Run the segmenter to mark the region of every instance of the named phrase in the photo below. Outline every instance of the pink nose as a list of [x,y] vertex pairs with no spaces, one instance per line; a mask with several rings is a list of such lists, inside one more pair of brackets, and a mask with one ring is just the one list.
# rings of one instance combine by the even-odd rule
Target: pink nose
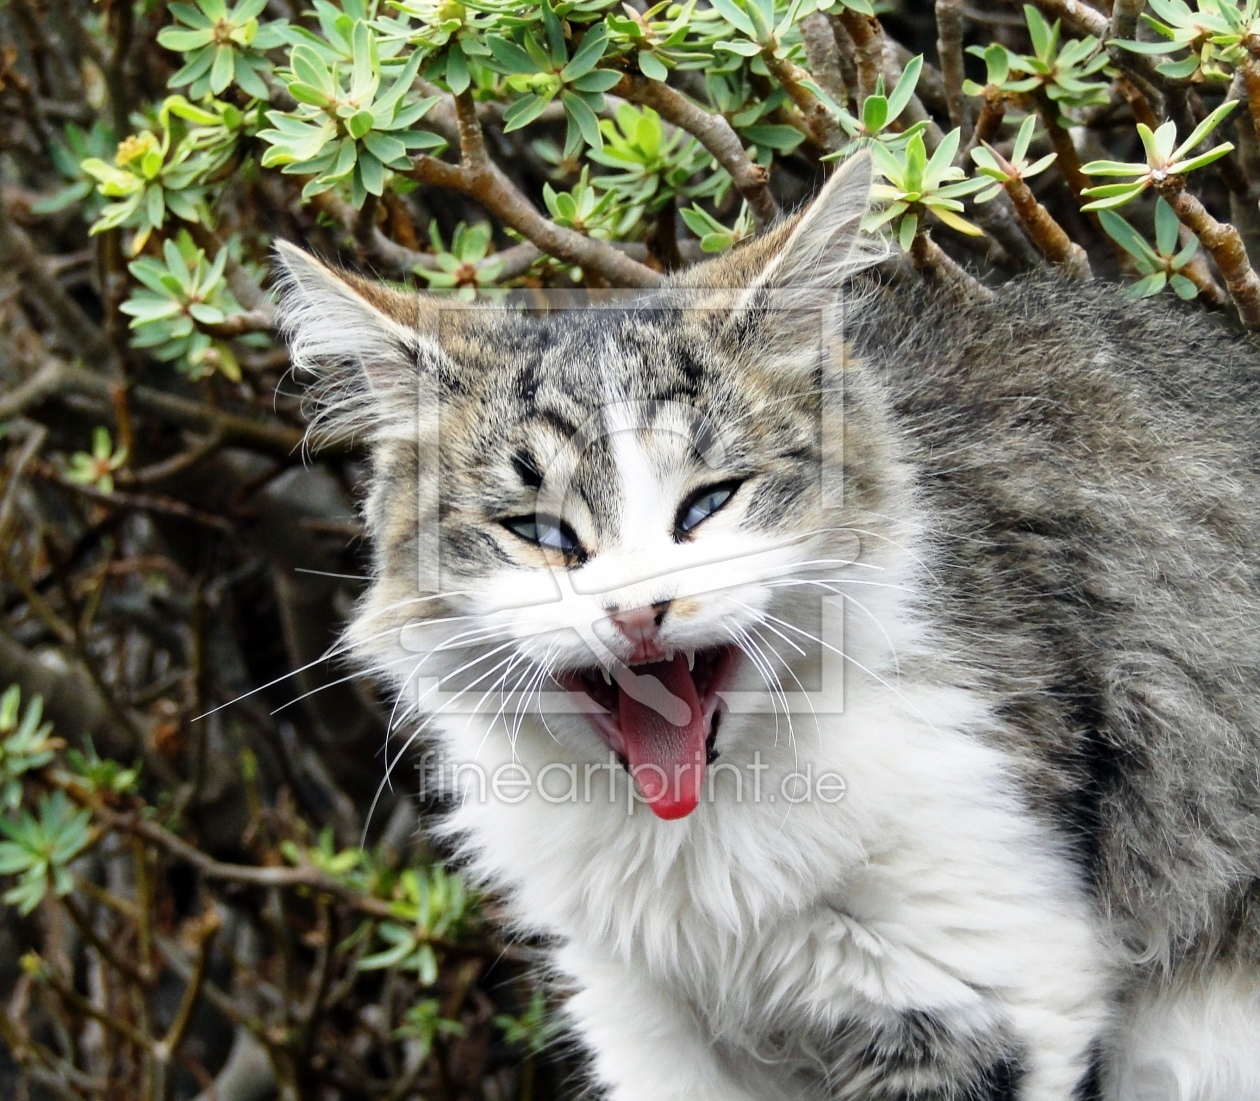
[[630,660],[635,661],[657,660],[664,655],[660,641],[660,628],[671,602],[663,601],[647,607],[609,612],[608,617],[622,635],[632,644],[633,650]]

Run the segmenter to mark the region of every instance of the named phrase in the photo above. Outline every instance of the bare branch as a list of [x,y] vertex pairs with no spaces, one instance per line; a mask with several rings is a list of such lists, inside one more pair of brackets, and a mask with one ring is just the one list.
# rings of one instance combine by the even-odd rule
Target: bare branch
[[[135,386],[128,391],[130,402],[135,410],[180,426],[220,433],[224,443],[242,445],[287,459],[298,451],[303,437],[301,430],[274,422],[267,422],[227,412],[210,405],[145,386]],[[112,396],[117,380],[66,363],[55,357],[49,357],[34,376],[0,399],[0,419],[8,419],[34,408],[53,397],[83,396],[105,403],[109,408],[101,412],[108,419],[113,421]]]
[[921,228],[913,240],[910,252],[911,261],[918,270],[935,281],[963,301],[988,300],[993,298],[993,292],[977,280],[951,258],[933,241],[928,232]]
[[843,140],[843,133],[828,109],[804,84],[812,76],[789,59],[776,56],[774,49],[769,47],[762,51],[762,59],[771,75],[786,91],[801,115],[807,131],[815,145],[826,151],[833,151],[839,148]]
[[936,0],[935,7],[938,33],[937,46],[946,93],[946,102],[951,126],[962,128],[962,144],[967,143],[971,126],[967,103],[962,87],[964,76],[963,34],[964,28],[964,0]]
[[16,270],[24,276],[30,303],[59,334],[66,349],[82,357],[85,361],[115,368],[120,364],[117,355],[99,328],[51,274],[28,235],[11,220],[4,204],[0,202],[0,264],[7,270]]
[[769,187],[769,169],[750,160],[737,134],[724,117],[703,109],[664,83],[633,74],[625,74],[612,90],[612,94],[653,109],[669,122],[693,135],[729,174],[736,188],[746,200],[760,227],[773,222],[781,213]]
[[1226,287],[1246,328],[1251,331],[1260,330],[1260,279],[1251,267],[1240,235],[1233,225],[1216,221],[1197,198],[1187,191],[1183,177],[1173,176],[1155,185],[1160,193],[1170,205],[1181,222],[1193,232],[1213,258],[1225,279]]
[[820,86],[839,104],[846,104],[855,97],[850,94],[850,87],[844,76],[840,48],[830,19],[823,12],[814,12],[801,23],[801,31],[810,71]]
[[655,287],[664,280],[661,274],[626,257],[606,243],[559,226],[543,217],[487,154],[474,103],[466,93],[456,100],[457,121],[463,145],[461,163],[453,165],[428,155],[421,155],[414,160],[410,175],[421,182],[445,187],[471,197],[546,253],[594,272],[612,284],[630,287]]
[[1062,269],[1069,278],[1084,280],[1092,279],[1092,272],[1084,249],[1072,241],[1046,208],[1037,200],[1031,189],[1011,163],[992,147],[988,146],[989,151],[1000,168],[1008,175],[1003,188],[1011,199],[1018,217],[1033,242],[1046,259]]

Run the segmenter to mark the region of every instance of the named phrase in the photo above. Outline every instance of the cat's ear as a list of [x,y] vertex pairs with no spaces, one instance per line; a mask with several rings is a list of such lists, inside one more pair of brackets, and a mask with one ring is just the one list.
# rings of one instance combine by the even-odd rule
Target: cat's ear
[[372,389],[392,389],[398,374],[414,372],[429,342],[422,334],[422,303],[418,295],[401,293],[351,274],[332,269],[293,244],[279,240],[274,244],[279,273],[276,282],[280,328],[288,343],[295,368],[322,371],[347,367],[360,369]]
[[865,236],[861,231],[861,223],[869,208],[872,179],[871,159],[868,153],[860,152],[843,163],[791,229],[785,241],[754,281],[753,287],[777,290],[838,290],[849,277],[882,258],[884,250],[879,241]]
[[860,233],[861,222],[869,207],[872,172],[869,154],[861,152],[844,161],[804,212],[741,245],[720,258],[683,271],[670,282],[677,286],[702,290],[761,290],[826,291],[839,289],[847,278],[883,258],[887,251],[879,240]]
[[279,241],[275,243],[279,326],[289,346],[294,370],[311,375],[311,389],[316,405],[313,416],[316,433],[321,436],[364,433],[377,436],[395,431],[414,431],[418,386],[425,377],[431,378],[442,355],[436,341],[436,309],[422,295],[402,293],[378,283],[333,269],[290,243]]

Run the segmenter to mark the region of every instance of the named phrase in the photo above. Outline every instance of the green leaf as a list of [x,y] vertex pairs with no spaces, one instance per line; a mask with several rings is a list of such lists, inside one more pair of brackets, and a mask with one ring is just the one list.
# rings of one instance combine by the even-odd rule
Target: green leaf
[[1083,205],[1081,209],[1086,212],[1108,210],[1121,206],[1135,198],[1145,190],[1145,184],[1131,185],[1118,185],[1114,188],[1098,189],[1088,189],[1091,194],[1104,190],[1113,192],[1107,196]]
[[199,48],[208,44],[213,41],[214,33],[212,29],[187,30],[175,27],[166,27],[157,35],[157,41],[165,48],[179,52],[184,52]]
[[889,103],[886,97],[878,95],[869,95],[863,106],[863,128],[867,134],[873,135],[881,131],[888,119],[889,109]]
[[1184,80],[1190,78],[1200,68],[1200,57],[1193,53],[1180,61],[1168,61],[1156,65],[1156,71],[1168,78],[1174,80]]
[[1158,264],[1158,258],[1148,243],[1142,236],[1126,219],[1110,210],[1100,210],[1098,215],[1100,223],[1105,232],[1122,248],[1137,260]]
[[603,141],[596,114],[581,96],[567,90],[561,93],[561,99],[568,117],[574,122],[587,144],[598,150],[603,150]]
[[668,77],[668,69],[651,51],[641,50],[637,55],[638,66],[642,74],[650,79],[665,82]]
[[1178,161],[1171,167],[1181,174],[1186,174],[1213,162],[1226,155],[1234,149],[1234,145],[1227,142],[1215,147],[1207,152],[1185,161]]
[[505,134],[521,128],[536,120],[551,102],[550,98],[528,94],[513,102],[503,112],[503,130]]
[[489,35],[485,41],[490,50],[494,60],[498,64],[494,67],[499,71],[509,74],[529,75],[539,71],[538,66],[522,48],[511,41],[495,35]]
[[222,45],[216,49],[210,75],[211,90],[217,95],[222,93],[231,83],[234,73],[234,51],[230,46]]
[[370,194],[379,196],[383,193],[384,185],[384,168],[381,162],[369,152],[365,151],[358,157],[356,164],[356,175],[361,179],[364,189]]
[[287,89],[294,99],[301,103],[321,108],[327,106],[330,102],[329,98],[319,89],[310,85],[300,82],[293,82],[288,85]]
[[904,252],[909,252],[918,229],[919,219],[917,214],[909,213],[901,221],[898,234],[898,242]]
[[1160,271],[1147,276],[1133,284],[1129,289],[1130,293],[1139,298],[1150,297],[1160,292],[1168,282],[1166,272]]
[[1167,201],[1160,197],[1156,202],[1154,221],[1156,238],[1156,245],[1160,253],[1166,256],[1172,256],[1177,249],[1180,223],[1174,211]]
[[406,162],[407,146],[397,138],[378,131],[371,131],[364,136],[363,141],[364,146],[379,160],[385,165],[398,164],[402,168],[402,162]]
[[365,110],[359,110],[346,121],[346,127],[351,136],[357,139],[363,138],[373,128],[374,117],[371,111]]
[[1171,159],[1178,160],[1204,140],[1237,106],[1239,101],[1234,100],[1223,103],[1214,110],[1198,125],[1187,139],[1171,154]]
[[915,90],[923,65],[923,55],[917,55],[907,63],[893,91],[888,98],[888,120],[894,120],[898,118],[908,103]]
[[727,23],[739,30],[750,38],[757,39],[757,34],[753,22],[740,6],[733,0],[712,0],[713,6]]
[[602,93],[610,90],[621,80],[621,74],[613,70],[607,69],[595,69],[571,82],[571,86],[575,91],[591,93]]
[[560,72],[561,80],[569,82],[589,72],[603,56],[607,48],[608,40],[608,33],[604,24],[599,24],[586,32],[581,45],[570,61]]
[[1024,12],[1035,55],[1041,60],[1045,61],[1053,55],[1056,49],[1058,33],[1058,22],[1052,27],[1037,9],[1031,5],[1024,5]]
[[453,43],[448,50],[445,77],[448,86],[454,94],[459,95],[468,89],[471,80],[465,55],[458,43]]
[[1199,293],[1198,289],[1192,281],[1183,275],[1174,273],[1169,280],[1169,284],[1176,295],[1183,300],[1190,300],[1196,298]]

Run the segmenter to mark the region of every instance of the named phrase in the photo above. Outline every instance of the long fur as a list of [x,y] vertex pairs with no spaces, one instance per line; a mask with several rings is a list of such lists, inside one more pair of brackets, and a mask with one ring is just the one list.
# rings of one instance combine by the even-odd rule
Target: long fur
[[[1199,315],[1036,276],[967,307],[927,289],[885,289],[858,274],[873,258],[857,233],[870,171],[856,160],[800,218],[641,300],[615,309],[539,316],[471,310],[435,327],[432,300],[404,300],[289,253],[285,314],[299,361],[333,379],[348,423],[369,433],[374,475],[366,509],[378,570],[349,634],[359,660],[398,692],[396,762],[414,739],[435,747],[452,809],[441,825],[474,873],[503,895],[518,927],[556,943],[554,976],[597,1083],[614,1101],[999,1101],[1228,1101],[1260,1095],[1260,432],[1260,358],[1252,344]],[[590,721],[567,706],[555,676],[592,665],[591,643],[612,609],[662,606],[661,635],[671,650],[734,644],[744,654],[732,696],[755,704],[724,714],[705,799],[680,822],[650,815]],[[586,553],[567,559],[530,544],[501,520],[531,513],[550,491]],[[685,540],[670,534],[685,494],[721,476],[739,488]],[[792,799],[802,775],[839,777],[841,798]],[[842,705],[816,703],[828,654],[843,668]],[[495,784],[520,768],[560,784],[507,793]],[[842,635],[822,630],[842,607]]]

